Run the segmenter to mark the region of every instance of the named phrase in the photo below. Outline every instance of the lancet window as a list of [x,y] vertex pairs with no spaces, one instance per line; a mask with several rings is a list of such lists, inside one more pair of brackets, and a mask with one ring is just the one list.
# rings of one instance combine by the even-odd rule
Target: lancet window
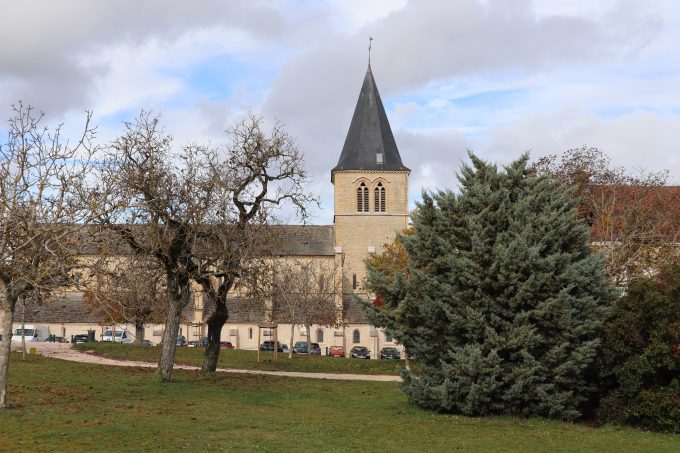
[[385,212],[386,208],[386,193],[385,189],[380,181],[374,189],[374,212]]
[[357,190],[357,212],[369,212],[369,191],[365,183],[361,183]]

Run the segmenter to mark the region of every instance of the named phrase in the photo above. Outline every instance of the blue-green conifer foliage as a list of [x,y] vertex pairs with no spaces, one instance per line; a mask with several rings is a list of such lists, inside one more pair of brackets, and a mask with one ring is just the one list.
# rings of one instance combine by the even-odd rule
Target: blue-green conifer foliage
[[469,415],[511,414],[525,416],[538,415],[569,420],[580,416],[579,408],[593,390],[585,377],[598,351],[601,328],[608,315],[613,295],[601,255],[593,253],[588,243],[589,228],[578,218],[574,199],[569,189],[545,177],[532,176],[525,155],[501,170],[470,153],[471,165],[463,165],[459,176],[460,194],[449,191],[425,193],[413,216],[415,235],[399,237],[409,254],[408,272],[397,275],[368,266],[368,287],[379,296],[384,305],[369,310],[371,321],[386,328],[423,367],[418,375],[404,371],[404,390],[413,402],[431,409]]

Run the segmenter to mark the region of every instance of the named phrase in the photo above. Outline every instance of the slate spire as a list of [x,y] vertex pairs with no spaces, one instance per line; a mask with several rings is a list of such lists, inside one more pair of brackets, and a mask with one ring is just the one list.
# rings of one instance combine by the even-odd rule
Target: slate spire
[[375,170],[398,171],[411,171],[403,164],[393,135],[369,64],[359,96],[354,113],[338,164],[331,171],[346,170]]

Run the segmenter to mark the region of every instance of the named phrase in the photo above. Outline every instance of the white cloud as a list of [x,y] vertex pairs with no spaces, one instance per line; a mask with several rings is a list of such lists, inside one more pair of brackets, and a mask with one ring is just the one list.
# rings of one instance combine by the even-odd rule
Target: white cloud
[[548,154],[558,154],[568,149],[576,148],[586,145],[596,147],[604,151],[611,159],[614,164],[622,166],[632,171],[641,170],[658,171],[668,169],[671,173],[671,183],[680,184],[680,137],[677,132],[680,128],[680,115],[668,116],[646,111],[636,111],[623,116],[611,119],[604,119],[583,110],[572,108],[538,114],[524,118],[506,127],[491,129],[487,138],[473,145],[478,147],[479,151],[502,162],[507,162],[524,151],[530,150],[533,158]]
[[336,27],[348,33],[356,32],[363,27],[365,27],[376,21],[385,17],[392,13],[401,9],[406,6],[408,0],[374,0],[370,1],[360,0],[330,0],[328,4],[331,10],[332,20],[336,25]]
[[675,100],[680,89],[680,58],[676,57],[680,33],[680,11],[675,0],[601,0],[577,3],[557,0],[435,0],[288,2],[260,0],[238,2],[158,0],[140,2],[61,0],[57,2],[0,0],[0,106],[22,99],[69,123],[80,124],[84,109],[95,109],[103,141],[118,133],[121,119],[141,108],[157,110],[177,143],[220,141],[227,126],[250,109],[283,121],[306,155],[309,171],[317,180],[311,187],[322,196],[323,207],[318,213],[318,222],[332,222],[332,189],[329,172],[339,157],[366,66],[368,36],[373,35],[372,67],[405,164],[413,169],[410,184],[411,201],[419,197],[421,188],[455,187],[455,173],[469,148],[486,158],[505,163],[526,150],[554,153],[585,144],[602,148],[617,162],[630,168],[670,169],[680,183],[679,142],[673,133],[680,128],[680,111]]

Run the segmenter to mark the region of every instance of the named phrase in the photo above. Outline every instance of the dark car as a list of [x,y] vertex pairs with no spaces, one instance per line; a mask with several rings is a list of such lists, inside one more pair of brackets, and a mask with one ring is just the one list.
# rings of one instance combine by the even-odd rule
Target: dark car
[[186,344],[186,340],[184,336],[180,335],[177,338],[176,342],[176,346],[183,346]]
[[295,343],[293,349],[293,353],[304,354],[310,353],[312,355],[321,355],[321,349],[318,343],[309,343],[309,347],[310,351],[308,351],[308,343],[304,341],[299,341]]
[[208,343],[208,337],[203,337],[202,339],[189,341],[186,345],[191,348],[200,347],[206,347]]
[[[260,346],[260,351],[274,351],[274,341],[264,341]],[[277,342],[277,348],[278,352],[283,352],[283,348],[281,343]]]
[[224,342],[220,342],[220,348],[223,349],[234,349],[234,347],[232,343],[227,341],[222,341]]
[[369,350],[365,347],[361,346],[356,346],[351,349],[350,354],[351,358],[366,359],[370,359],[370,354]]
[[86,334],[80,334],[76,335],[73,335],[71,343],[76,344],[87,343],[89,340],[89,336]]
[[397,360],[401,358],[400,353],[398,349],[394,347],[383,347],[380,351],[380,359],[393,360]]

